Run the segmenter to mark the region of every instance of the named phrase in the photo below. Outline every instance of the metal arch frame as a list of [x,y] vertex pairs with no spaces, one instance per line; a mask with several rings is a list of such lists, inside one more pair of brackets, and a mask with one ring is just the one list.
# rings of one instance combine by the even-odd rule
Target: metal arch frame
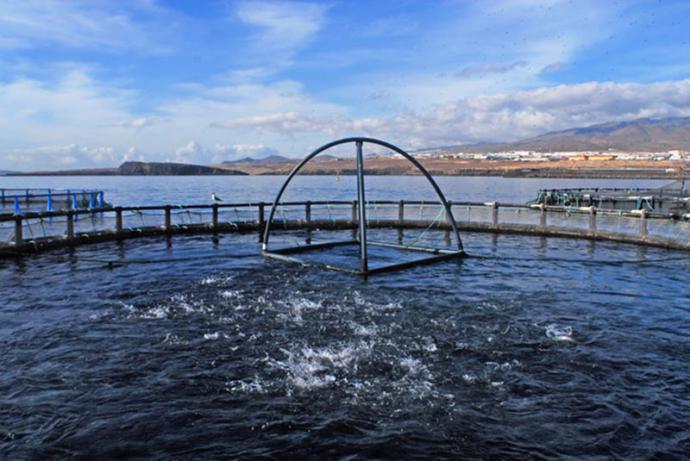
[[[268,219],[265,224],[262,242],[262,254],[268,257],[305,264],[302,260],[285,255],[290,253],[350,244],[359,244],[361,252],[361,270],[357,271],[328,265],[325,266],[330,269],[365,275],[430,263],[455,257],[462,257],[466,255],[452,210],[442,191],[429,172],[413,157],[403,150],[392,144],[375,138],[361,137],[349,137],[333,141],[318,148],[312,152],[294,167],[281,187],[271,207]],[[423,175],[433,187],[445,210],[445,215],[450,224],[457,241],[457,250],[453,251],[427,248],[409,248],[402,245],[397,245],[375,242],[369,242],[373,245],[393,247],[410,251],[432,252],[435,256],[418,260],[385,266],[371,270],[368,268],[365,205],[364,192],[364,165],[362,149],[364,143],[376,144],[398,153],[413,164]],[[271,225],[283,194],[294,177],[308,162],[321,153],[333,147],[349,143],[356,143],[358,205],[359,209],[358,218],[358,240],[352,240],[286,248],[272,251],[268,250]]]

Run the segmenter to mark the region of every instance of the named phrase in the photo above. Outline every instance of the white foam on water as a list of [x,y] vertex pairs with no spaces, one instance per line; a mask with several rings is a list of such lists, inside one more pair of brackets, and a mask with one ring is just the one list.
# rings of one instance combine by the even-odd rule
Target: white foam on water
[[283,311],[277,317],[300,324],[304,321],[304,316],[310,312],[322,309],[324,303],[320,300],[316,301],[303,297],[292,297],[285,300],[279,300],[275,303],[275,307],[280,311]]
[[129,313],[132,313],[136,312],[134,305],[121,301],[119,303],[120,308]]
[[455,345],[456,350],[468,350],[471,348],[468,342],[456,342]]
[[230,282],[234,279],[234,275],[228,275],[222,276],[219,275],[215,276],[209,276],[205,278],[200,281],[200,285],[207,286],[212,286]]
[[173,345],[183,345],[188,344],[188,342],[183,340],[181,337],[172,333],[166,333],[162,341],[160,341],[164,344]]
[[360,307],[364,307],[366,311],[371,313],[375,313],[383,311],[391,311],[398,310],[402,309],[402,302],[377,303],[366,299],[359,291],[355,290],[352,295],[355,306]]
[[355,322],[350,322],[350,326],[354,334],[358,336],[368,337],[372,336],[376,336],[379,330],[377,326],[373,324],[367,326],[359,324]]
[[550,324],[545,327],[545,335],[551,340],[558,341],[574,342],[573,334],[573,330],[571,326],[563,326],[556,324]]
[[253,379],[249,380],[233,380],[226,383],[226,390],[230,392],[251,393],[259,394],[263,394],[267,392],[270,384],[259,378],[256,374]]
[[303,390],[316,389],[332,385],[337,382],[336,374],[346,375],[356,372],[358,359],[370,353],[371,346],[363,342],[331,347],[314,348],[306,346],[296,351],[281,349],[282,353],[287,356],[284,360],[267,359],[268,365],[283,370],[287,373],[288,383],[292,386]]
[[121,303],[124,310],[128,318],[155,319],[161,319],[188,315],[194,313],[206,313],[211,311],[212,307],[199,300],[194,299],[192,294],[174,294],[166,301],[150,306],[139,307],[125,303]]
[[228,289],[229,290],[224,290],[219,292],[219,296],[226,299],[240,299],[244,296],[238,290]]
[[405,357],[400,359],[399,363],[402,368],[406,369],[408,373],[417,374],[427,369],[424,367],[419,359],[409,357]]
[[462,377],[466,384],[473,384],[477,382],[479,378],[478,377],[478,376],[472,373],[467,373],[462,375]]
[[402,358],[397,362],[407,373],[400,379],[392,384],[396,395],[400,395],[407,394],[415,398],[422,399],[436,395],[433,375],[427,366],[419,359],[407,356]]
[[424,337],[424,342],[421,346],[422,350],[429,352],[437,352],[438,350],[437,346],[433,338],[429,337]]
[[146,309],[142,311],[137,315],[132,314],[132,317],[138,317],[144,319],[161,319],[166,318],[170,316],[170,311],[169,306],[159,305],[154,307]]
[[206,340],[217,340],[221,338],[221,336],[225,336],[219,332],[216,332],[212,333],[206,333],[203,335],[203,339]]

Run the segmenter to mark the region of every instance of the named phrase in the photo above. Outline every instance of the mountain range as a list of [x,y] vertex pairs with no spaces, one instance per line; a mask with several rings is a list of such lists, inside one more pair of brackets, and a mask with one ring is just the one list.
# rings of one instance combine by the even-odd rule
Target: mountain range
[[595,125],[545,133],[545,134],[509,143],[485,143],[438,147],[432,150],[441,150],[449,152],[493,152],[522,150],[544,152],[571,151],[590,151],[617,150],[633,152],[664,152],[670,150],[690,150],[690,117],[672,117],[674,118],[653,119],[645,118],[628,121],[603,123]]
[[[270,155],[262,158],[245,157],[237,160],[228,160],[221,163],[222,165],[241,164],[249,164],[272,165],[282,164],[295,162],[298,159],[277,155]],[[320,162],[333,160],[337,160],[338,157],[328,154],[323,154],[318,156],[313,160],[316,162]]]

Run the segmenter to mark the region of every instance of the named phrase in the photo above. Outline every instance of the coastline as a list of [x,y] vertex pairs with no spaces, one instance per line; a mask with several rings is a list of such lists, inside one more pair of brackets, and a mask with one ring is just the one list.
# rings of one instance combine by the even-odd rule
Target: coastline
[[[682,161],[659,160],[631,161],[558,161],[536,162],[500,161],[476,161],[433,159],[419,160],[433,176],[494,176],[514,178],[572,178],[595,179],[677,179],[687,175],[690,163]],[[8,177],[27,176],[211,176],[215,175],[286,176],[298,163],[297,159],[273,163],[251,161],[204,165],[165,163],[131,163],[115,168],[97,168],[51,171],[14,172],[3,175]],[[412,176],[420,174],[413,165],[402,158],[380,157],[369,157],[366,161],[366,175],[396,176]],[[301,171],[301,175],[347,176],[357,174],[353,159],[332,158],[307,163]]]

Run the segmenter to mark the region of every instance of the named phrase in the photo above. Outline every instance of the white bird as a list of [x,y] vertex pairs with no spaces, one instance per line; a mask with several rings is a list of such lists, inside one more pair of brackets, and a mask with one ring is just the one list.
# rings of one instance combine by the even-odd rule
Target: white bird
[[212,193],[211,198],[214,202],[222,202],[223,200],[217,196],[216,195],[215,193]]

